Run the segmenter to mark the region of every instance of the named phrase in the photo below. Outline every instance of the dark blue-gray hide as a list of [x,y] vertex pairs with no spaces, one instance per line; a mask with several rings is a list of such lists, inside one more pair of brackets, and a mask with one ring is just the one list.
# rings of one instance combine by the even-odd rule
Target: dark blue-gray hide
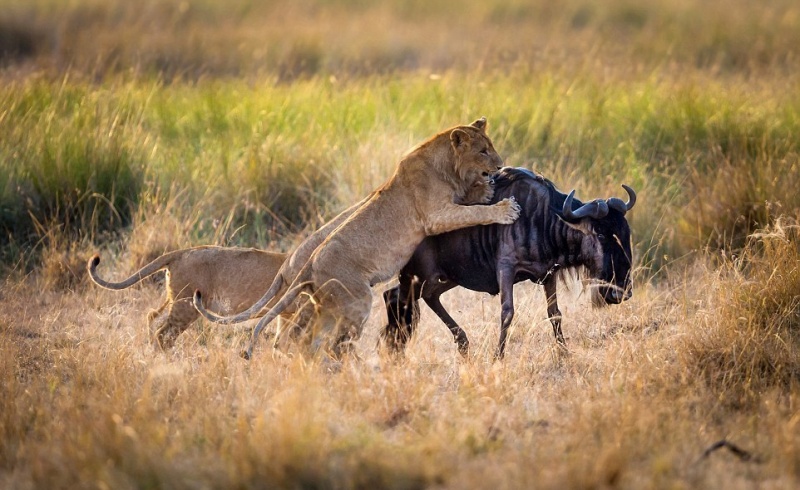
[[418,301],[421,297],[450,329],[461,353],[467,355],[469,343],[466,334],[440,303],[440,295],[457,286],[494,295],[499,293],[502,306],[499,343],[495,356],[503,357],[508,330],[514,314],[513,285],[517,282],[529,280],[544,286],[548,306],[547,310],[557,342],[564,344],[556,293],[556,280],[564,271],[577,270],[595,282],[592,293],[594,304],[618,303],[631,297],[631,243],[630,228],[624,214],[636,203],[635,191],[623,185],[629,196],[628,203],[616,198],[598,199],[585,204],[574,198],[574,191],[567,195],[563,194],[548,180],[526,169],[505,167],[495,177],[495,190],[492,203],[513,195],[521,207],[520,218],[511,225],[476,226],[425,238],[399,274],[400,285],[384,294],[389,321],[382,334],[383,340],[394,349],[402,349],[412,334],[418,317]]

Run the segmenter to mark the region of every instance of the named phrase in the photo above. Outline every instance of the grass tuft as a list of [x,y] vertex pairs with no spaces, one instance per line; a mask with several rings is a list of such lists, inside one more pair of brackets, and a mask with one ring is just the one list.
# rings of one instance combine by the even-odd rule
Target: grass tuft
[[6,143],[0,151],[0,167],[4,176],[0,193],[0,233],[0,241],[4,246],[13,242],[22,248],[39,242],[41,224],[59,224],[61,233],[72,238],[90,237],[128,225],[139,198],[144,179],[140,143],[135,114],[114,104],[99,102],[103,94],[65,85],[55,94],[48,85],[35,82],[19,88],[14,83],[0,92],[0,99],[4,100],[6,109],[0,118],[0,131]]
[[717,296],[713,313],[698,329],[694,342],[690,344],[688,362],[719,397],[721,403],[737,407],[758,400],[775,387],[787,392],[795,388],[800,377],[800,252],[800,226],[795,218],[783,217],[773,225],[751,235],[740,256],[727,260],[721,269],[716,290]]

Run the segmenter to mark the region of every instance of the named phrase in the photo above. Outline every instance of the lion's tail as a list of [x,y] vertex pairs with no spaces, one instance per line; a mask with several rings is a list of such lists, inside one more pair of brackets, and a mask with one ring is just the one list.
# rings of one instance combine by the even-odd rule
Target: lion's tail
[[112,290],[120,290],[128,288],[160,270],[164,269],[183,252],[179,250],[162,255],[143,267],[128,278],[120,282],[110,282],[105,280],[98,276],[96,269],[100,262],[100,258],[99,254],[95,254],[87,263],[87,270],[90,277],[94,283],[104,288]]
[[242,351],[242,357],[248,360],[251,358],[254,347],[260,333],[270,322],[276,318],[297,298],[300,293],[310,282],[311,269],[309,261],[303,268],[292,283],[288,290],[283,296],[267,313],[258,323],[253,331],[250,343],[246,351]]
[[275,297],[284,285],[283,270],[283,266],[275,277],[270,287],[257,302],[247,309],[237,314],[230,316],[220,316],[206,309],[203,303],[201,291],[196,290],[194,294],[193,303],[196,309],[207,319],[213,322],[227,325],[246,321],[252,318],[260,312],[266,305],[271,300]]

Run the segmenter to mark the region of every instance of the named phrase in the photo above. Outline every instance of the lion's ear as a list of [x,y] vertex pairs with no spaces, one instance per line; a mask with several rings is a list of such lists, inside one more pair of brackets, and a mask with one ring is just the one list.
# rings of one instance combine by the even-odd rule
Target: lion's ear
[[459,129],[454,129],[450,134],[450,139],[452,144],[455,149],[458,149],[464,145],[469,143],[471,137],[466,131]]
[[485,117],[481,117],[475,121],[470,124],[473,127],[482,131],[485,131],[487,124],[486,118]]

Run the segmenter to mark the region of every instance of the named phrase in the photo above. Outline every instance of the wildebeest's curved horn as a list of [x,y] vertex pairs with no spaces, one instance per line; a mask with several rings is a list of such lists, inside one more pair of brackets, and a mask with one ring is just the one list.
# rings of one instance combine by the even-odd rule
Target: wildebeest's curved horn
[[602,200],[597,200],[584,204],[576,210],[572,210],[572,205],[575,191],[573,189],[565,200],[562,209],[562,213],[567,221],[576,221],[583,218],[588,217],[596,219],[600,219],[604,217],[608,214],[608,206],[606,202]]
[[636,194],[634,190],[623,183],[622,187],[625,189],[629,196],[629,199],[627,203],[618,198],[613,197],[608,199],[607,203],[610,208],[614,209],[623,214],[623,215],[635,205],[636,199]]

